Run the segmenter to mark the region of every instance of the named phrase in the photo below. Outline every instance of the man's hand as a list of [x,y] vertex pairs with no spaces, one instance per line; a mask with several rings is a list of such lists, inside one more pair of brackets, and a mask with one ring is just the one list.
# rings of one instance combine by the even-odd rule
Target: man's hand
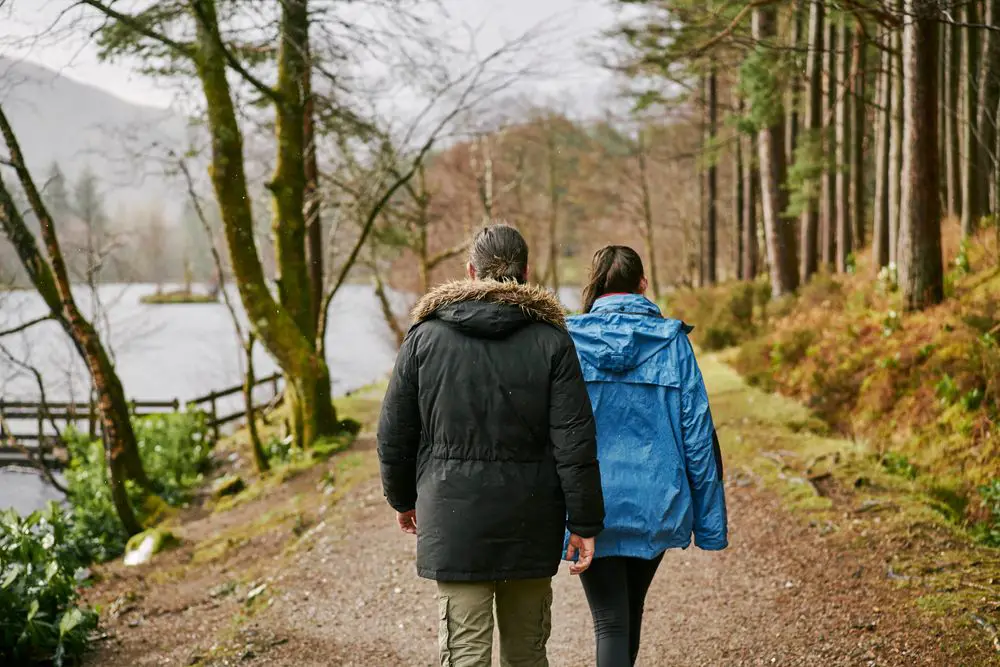
[[573,575],[579,575],[588,569],[591,564],[595,550],[595,538],[584,538],[574,534],[570,534],[569,543],[566,555],[566,560],[573,561],[574,557],[578,556],[575,562],[572,562],[570,566],[570,573]]
[[411,510],[407,512],[397,513],[397,521],[402,531],[412,535],[417,535],[416,510]]

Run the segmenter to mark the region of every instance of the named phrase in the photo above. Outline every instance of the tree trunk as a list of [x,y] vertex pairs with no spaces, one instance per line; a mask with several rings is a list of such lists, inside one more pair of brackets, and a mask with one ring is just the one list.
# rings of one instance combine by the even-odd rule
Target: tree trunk
[[874,230],[873,235],[873,270],[876,274],[889,263],[889,188],[890,140],[892,107],[891,88],[892,84],[891,75],[892,57],[888,50],[891,39],[889,27],[882,30],[881,42],[884,49],[881,54],[881,63],[878,77],[876,115],[877,113],[875,152]]
[[148,491],[152,486],[143,468],[124,390],[109,356],[92,324],[83,317],[75,301],[54,224],[28,171],[16,137],[0,106],[0,131],[7,146],[10,160],[16,167],[19,179],[38,222],[48,258],[44,257],[4,182],[0,177],[0,225],[13,246],[29,278],[53,315],[73,342],[78,353],[88,367],[97,396],[113,503],[125,530],[130,536],[142,530],[128,499],[125,479],[131,479]]
[[[734,277],[740,280],[743,276],[743,209],[746,193],[743,164],[744,160],[742,136],[737,135],[735,144],[733,170],[733,196],[732,219],[733,223],[732,238]],[[742,101],[733,95],[732,107],[735,116],[742,116]]]
[[548,229],[549,253],[547,270],[550,275],[550,286],[557,294],[560,287],[558,229],[560,201],[561,199],[557,174],[557,149],[555,139],[553,135],[554,129],[549,127],[547,131],[549,206],[549,222]]
[[831,18],[826,21],[826,31],[824,63],[824,70],[826,74],[826,109],[824,115],[825,126],[824,139],[824,155],[827,165],[823,181],[823,205],[819,245],[822,265],[828,271],[833,268],[836,247],[835,238],[837,209],[836,168],[836,118],[838,85],[837,50],[837,23]]
[[714,67],[711,67],[707,78],[707,104],[708,124],[707,128],[710,160],[707,170],[707,212],[706,221],[707,225],[706,234],[706,272],[705,276],[708,284],[713,286],[717,281],[717,202],[718,198],[717,179],[717,167],[714,155],[714,147],[717,130],[717,75]]
[[312,93],[311,77],[312,73],[311,49],[308,38],[304,40],[305,60],[301,74],[302,80],[301,84],[304,102],[303,111],[303,138],[305,150],[304,168],[305,186],[304,190],[305,210],[305,221],[307,232],[307,257],[309,273],[310,295],[312,307],[312,336],[315,338],[325,333],[318,330],[321,321],[320,310],[324,301],[324,273],[323,236],[321,214],[321,197],[318,186],[319,177],[315,128],[315,98]]
[[835,115],[836,169],[835,179],[836,199],[836,245],[835,266],[838,273],[846,273],[848,265],[848,257],[851,251],[849,188],[850,180],[848,157],[851,132],[849,110],[850,106],[850,95],[848,90],[850,79],[850,40],[846,15],[841,14],[838,23],[838,41],[837,70],[841,88],[839,92]]
[[743,146],[743,172],[744,194],[742,217],[743,240],[742,245],[743,258],[742,263],[742,280],[751,281],[757,279],[759,258],[757,216],[757,195],[759,184],[759,174],[753,157],[757,139],[755,134],[740,140]]
[[658,301],[661,295],[656,258],[656,248],[654,238],[654,218],[652,209],[647,159],[647,147],[645,141],[645,133],[644,128],[640,128],[638,134],[638,150],[637,155],[640,174],[640,181],[643,215],[643,235],[647,260],[646,264],[648,282],[654,299]]
[[311,334],[312,311],[305,257],[303,198],[305,183],[303,159],[303,106],[301,102],[301,52],[295,42],[303,36],[294,26],[304,8],[302,0],[285,4],[282,11],[282,54],[279,58],[279,85],[283,99],[278,108],[278,166],[271,186],[277,208],[278,256],[281,273],[278,303],[271,294],[259,258],[244,164],[242,134],[235,112],[213,0],[195,1],[197,35],[195,64],[205,97],[208,124],[212,139],[211,176],[222,217],[231,262],[243,304],[255,332],[276,360],[286,375],[286,393],[292,413],[291,423],[296,444],[305,447],[319,437],[336,433],[337,421],[332,402],[328,367]]
[[941,248],[939,181],[939,161],[937,135],[937,69],[938,12],[935,0],[904,0],[906,19],[903,32],[903,54],[905,85],[904,124],[905,128],[902,206],[899,246],[899,278],[906,309],[922,309],[943,300],[943,272]]
[[[977,142],[978,132],[976,126],[977,115],[977,48],[976,29],[967,27],[962,28],[963,40],[961,57],[962,99],[963,107],[962,111],[961,168],[962,193],[961,228],[963,237],[969,237],[978,225],[982,213],[980,189],[980,180],[976,172],[976,162],[978,153]],[[977,19],[974,3],[970,2],[961,6],[962,21],[966,24],[973,24]]]
[[267,473],[270,469],[269,461],[261,440],[256,421],[256,411],[253,398],[253,392],[256,382],[255,368],[253,358],[253,353],[256,341],[254,334],[250,333],[244,347],[245,361],[246,366],[242,391],[246,416],[247,431],[257,470],[261,474]]
[[[785,188],[787,167],[784,146],[785,115],[779,108],[771,119],[771,124],[760,129],[758,135],[758,145],[761,191],[766,243],[770,260],[771,292],[775,298],[794,292],[798,285],[798,263],[796,259],[795,223],[782,217],[787,207],[787,192]],[[753,12],[753,35],[758,44],[757,49],[774,48],[774,41],[777,34],[776,9],[772,6],[756,7]]]
[[889,263],[898,267],[897,257],[900,214],[902,172],[903,134],[906,129],[903,114],[903,102],[904,82],[902,72],[902,60],[900,55],[902,43],[900,30],[893,30],[891,43],[893,51],[891,81],[891,112],[888,189],[888,244]]
[[856,23],[852,69],[854,73],[851,120],[852,138],[850,155],[852,239],[852,249],[859,249],[864,246],[866,221],[865,200],[864,147],[865,140],[866,118],[865,108],[866,54],[868,45],[865,41],[863,25],[859,18]]
[[980,199],[979,210],[983,216],[990,212],[989,194],[992,190],[994,162],[993,154],[996,134],[996,120],[993,116],[1000,96],[1000,82],[997,75],[997,62],[1000,57],[1000,38],[995,34],[993,29],[1000,28],[1000,0],[984,0],[983,23],[991,29],[981,30],[981,51],[978,87],[976,124],[979,140],[976,144],[976,167],[979,184],[978,190]]
[[960,214],[961,191],[959,161],[959,120],[958,109],[959,105],[960,59],[961,48],[960,39],[960,30],[956,25],[945,24],[944,27],[947,38],[946,45],[946,56],[944,89],[945,135],[946,192],[947,212],[949,217],[958,218]]
[[[799,118],[800,106],[801,82],[797,76],[793,75],[789,81],[789,89],[787,105],[787,120],[785,141],[786,149],[786,158],[789,163],[794,161],[800,126]],[[795,0],[790,23],[791,34],[790,39],[790,48],[792,53],[796,54],[803,50],[803,27],[805,16],[805,0]]]
[[[823,118],[823,100],[822,77],[823,63],[825,7],[824,0],[810,0],[808,39],[808,51],[806,67],[807,83],[805,118],[805,125],[809,141],[818,141],[822,132]],[[803,283],[808,282],[818,269],[817,238],[819,227],[819,203],[814,195],[815,185],[811,183],[808,186],[813,194],[808,199],[802,214],[800,236],[801,243],[800,254],[800,278]]]

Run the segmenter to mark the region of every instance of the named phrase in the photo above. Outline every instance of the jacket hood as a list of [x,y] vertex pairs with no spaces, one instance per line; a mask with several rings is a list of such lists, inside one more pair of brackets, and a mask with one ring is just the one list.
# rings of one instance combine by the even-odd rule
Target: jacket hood
[[679,333],[688,333],[692,328],[678,320],[664,318],[656,305],[641,295],[634,294],[604,296],[596,301],[590,313],[569,318],[569,328],[582,363],[601,370],[614,373],[622,373],[639,367],[673,342]]
[[484,338],[503,338],[533,322],[544,322],[562,330],[566,329],[565,310],[554,294],[539,286],[489,280],[465,280],[446,283],[433,289],[418,301],[412,312],[414,325],[432,319],[439,319],[472,336]]

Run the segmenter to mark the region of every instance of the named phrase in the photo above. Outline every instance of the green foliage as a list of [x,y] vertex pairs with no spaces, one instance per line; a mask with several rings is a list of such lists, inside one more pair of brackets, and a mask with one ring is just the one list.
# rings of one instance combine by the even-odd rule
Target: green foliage
[[744,60],[740,69],[739,89],[749,103],[749,110],[740,123],[740,131],[749,134],[771,126],[780,121],[783,110],[781,82],[779,76],[782,69],[782,59],[780,53],[774,49],[758,46]]
[[900,314],[894,310],[890,310],[884,317],[882,321],[882,335],[887,338],[902,329],[902,320]]
[[[188,501],[192,490],[202,483],[209,466],[212,445],[203,413],[188,412],[140,417],[134,423],[139,449],[146,471],[160,495],[168,504],[176,506]],[[127,537],[115,512],[108,483],[103,444],[98,440],[91,441],[85,434],[70,431],[63,434],[71,457],[70,464],[65,473],[72,507],[72,541],[82,561],[105,561],[124,552]],[[129,495],[142,520],[148,523],[162,508],[144,501],[141,491],[129,483]]]
[[988,484],[979,487],[978,491],[980,496],[982,505],[988,515],[986,519],[976,524],[973,528],[973,534],[981,542],[991,547],[1000,548],[1000,479],[994,479]]
[[889,473],[910,480],[916,479],[919,473],[918,469],[911,462],[906,456],[895,452],[886,452],[881,459],[881,466]]
[[787,186],[789,193],[788,206],[784,213],[785,218],[796,218],[808,209],[811,201],[815,205],[821,193],[822,177],[829,166],[826,154],[823,149],[823,131],[807,130],[800,134],[795,150],[793,162],[788,171]]
[[77,657],[85,650],[90,632],[96,627],[97,614],[77,606],[76,573],[81,566],[76,550],[68,546],[71,541],[71,523],[57,504],[51,502],[45,510],[21,518],[13,509],[0,513],[0,664],[22,664],[46,661],[59,666]]
[[967,239],[963,239],[960,244],[959,252],[954,261],[955,271],[961,275],[968,275],[971,271],[971,266],[969,256],[969,247]]
[[961,392],[956,382],[949,374],[945,374],[935,385],[935,394],[943,405],[953,405],[958,399]]

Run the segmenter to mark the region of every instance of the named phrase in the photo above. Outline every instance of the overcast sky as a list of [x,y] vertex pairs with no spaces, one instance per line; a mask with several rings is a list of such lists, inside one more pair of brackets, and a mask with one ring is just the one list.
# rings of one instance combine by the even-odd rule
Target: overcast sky
[[[477,48],[484,53],[544,22],[558,29],[558,49],[569,66],[559,66],[557,74],[538,84],[544,93],[570,99],[594,112],[601,106],[600,97],[610,94],[613,84],[609,75],[594,63],[589,56],[601,31],[613,25],[614,15],[610,0],[442,0],[452,19],[479,28]],[[170,106],[175,95],[170,89],[133,71],[128,64],[106,64],[98,61],[95,48],[81,31],[57,29],[67,23],[59,17],[72,0],[0,0],[0,55],[32,61],[58,71],[70,78],[99,87],[134,103],[162,107]]]

